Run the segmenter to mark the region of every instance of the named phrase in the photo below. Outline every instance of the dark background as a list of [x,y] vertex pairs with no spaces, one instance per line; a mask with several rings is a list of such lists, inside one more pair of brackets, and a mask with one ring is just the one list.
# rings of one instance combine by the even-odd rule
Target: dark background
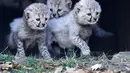
[[[114,36],[105,38],[99,38],[95,36],[93,36],[91,37],[89,45],[90,45],[92,51],[105,51],[107,53],[117,53],[115,52],[130,50],[130,32],[130,1],[128,0],[97,0],[100,4],[102,8],[102,12],[101,17],[99,21],[99,26],[103,29],[110,32],[114,33]],[[0,51],[2,51],[6,46],[6,37],[9,32],[9,24],[13,19],[17,17],[21,17],[22,15],[23,9],[28,5],[33,2],[38,2],[35,0],[21,0],[21,2],[18,1],[20,0],[13,0],[12,3],[7,3],[6,4],[6,0],[2,0],[5,1],[3,2],[0,0],[0,25],[1,23],[0,30]],[[79,0],[72,0],[74,4],[73,5]],[[14,2],[16,3],[13,4],[13,2]]]

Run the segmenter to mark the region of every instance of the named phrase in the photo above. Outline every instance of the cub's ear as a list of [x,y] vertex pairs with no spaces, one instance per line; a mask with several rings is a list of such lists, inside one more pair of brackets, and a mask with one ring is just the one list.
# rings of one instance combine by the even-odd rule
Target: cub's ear
[[54,0],[47,0],[47,3],[46,1],[47,6],[51,6],[51,2]]
[[29,19],[30,18],[29,13],[24,13],[24,15],[25,19]]
[[72,1],[70,0],[66,0],[67,6],[69,8],[73,7],[72,6]]
[[27,19],[31,18],[30,17],[30,12],[31,14],[32,10],[27,9],[25,10],[24,11],[24,17]]
[[80,5],[76,5],[75,8],[75,13],[78,14],[79,13],[82,6]]

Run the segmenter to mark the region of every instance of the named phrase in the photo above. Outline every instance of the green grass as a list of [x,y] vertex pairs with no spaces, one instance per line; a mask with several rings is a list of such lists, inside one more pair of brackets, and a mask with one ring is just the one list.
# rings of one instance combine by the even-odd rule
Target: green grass
[[[105,54],[102,55],[98,57],[95,57],[91,56],[79,58],[71,57],[66,57],[66,59],[64,58],[58,60],[44,61],[46,60],[36,59],[37,58],[30,56],[31,57],[27,57],[26,62],[20,64],[20,66],[16,67],[13,68],[9,70],[9,72],[14,73],[27,73],[25,72],[30,73],[36,73],[47,72],[54,71],[56,66],[63,66],[63,70],[65,70],[66,67],[74,67],[79,64],[87,64],[87,66],[91,66],[97,64],[97,63],[99,64],[103,64],[105,67],[106,68],[114,70],[115,68],[114,66],[110,65],[110,63],[111,65],[110,60],[109,61]],[[10,56],[5,54],[0,54],[0,63],[7,62],[12,62],[13,59],[14,61],[14,56]],[[48,65],[52,65],[54,66],[45,67],[46,63]],[[30,68],[32,69],[27,69]],[[27,68],[24,68],[25,67]]]
[[[32,57],[27,57],[27,58],[26,62],[22,63],[20,67],[21,68],[14,68],[10,70],[8,70],[12,73],[27,73],[25,72],[34,73],[47,72],[51,71],[55,69],[55,67],[46,68],[45,69],[43,65],[45,64],[49,64],[58,65],[56,66],[61,65],[65,67],[74,67],[76,64],[77,60],[75,58],[71,58],[56,60],[51,61],[37,60],[36,58]],[[14,56],[10,56],[5,54],[0,54],[0,63],[11,62],[12,62],[12,61],[14,58]],[[22,67],[25,66],[29,68],[33,68],[31,70],[25,69]]]
[[15,59],[13,58],[15,57],[4,54],[0,54],[0,62],[5,61],[12,61],[12,59]]
[[[25,72],[33,73],[48,72],[53,71],[55,68],[55,66],[54,66],[47,68],[44,67],[44,64],[49,64],[56,65],[56,66],[60,65],[64,67],[64,69],[67,67],[73,67],[78,64],[82,64],[87,63],[89,66],[89,64],[92,65],[90,64],[100,63],[98,61],[100,60],[101,62],[101,58],[103,59],[103,57],[101,57],[95,58],[97,57],[91,57],[81,58],[69,57],[71,58],[66,57],[66,59],[55,60],[51,61],[37,60],[36,58],[32,57],[27,57],[27,58],[26,62],[22,63],[20,68],[14,68],[10,70],[8,70],[12,73],[27,73]],[[11,62],[14,58],[14,56],[4,55],[6,54],[0,54],[0,62]],[[22,67],[25,66],[29,68],[33,68],[30,70],[29,70]]]

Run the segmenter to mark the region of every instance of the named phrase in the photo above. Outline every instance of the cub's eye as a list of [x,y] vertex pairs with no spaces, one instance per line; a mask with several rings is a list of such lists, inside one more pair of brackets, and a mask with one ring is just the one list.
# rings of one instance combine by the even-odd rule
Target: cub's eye
[[100,12],[96,12],[96,15],[100,14],[98,13]]
[[60,9],[58,9],[58,12],[62,10]]
[[40,18],[35,19],[38,21],[40,21]]
[[49,20],[47,19],[49,18],[45,18],[45,21]]
[[50,9],[50,11],[53,11],[53,9]]
[[91,13],[86,14],[89,16],[91,16]]

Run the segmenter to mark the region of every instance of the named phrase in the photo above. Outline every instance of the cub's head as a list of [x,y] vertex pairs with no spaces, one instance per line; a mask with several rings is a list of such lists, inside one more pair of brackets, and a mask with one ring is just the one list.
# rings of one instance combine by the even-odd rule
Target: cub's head
[[82,25],[95,24],[96,24],[99,19],[101,11],[101,7],[100,7],[99,3],[94,0],[80,0],[80,2],[75,5],[74,11],[74,15],[76,19],[77,23],[81,24]]
[[51,18],[56,18],[66,15],[70,10],[72,5],[72,1],[70,0],[47,0],[47,7],[48,5],[50,12],[51,10]]
[[50,13],[47,7],[47,6],[42,3],[35,3],[33,4],[32,4],[25,9],[24,12],[24,16],[23,16],[26,23],[28,27],[34,30],[42,30],[46,27],[47,23],[47,21],[48,21],[50,17]]

